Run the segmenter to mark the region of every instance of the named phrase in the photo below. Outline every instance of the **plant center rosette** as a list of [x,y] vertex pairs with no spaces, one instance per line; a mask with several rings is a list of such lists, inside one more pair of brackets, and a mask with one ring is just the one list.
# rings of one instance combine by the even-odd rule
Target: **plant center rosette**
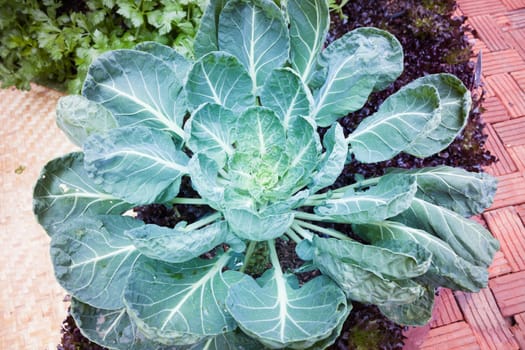
[[[34,213],[51,238],[51,254],[58,282],[72,295],[72,314],[85,337],[111,349],[324,349],[335,341],[352,307],[352,300],[377,305],[387,317],[403,325],[422,325],[430,319],[435,289],[440,286],[474,292],[487,285],[487,269],[500,245],[488,231],[467,218],[480,213],[491,204],[497,184],[492,176],[444,166],[414,170],[390,169],[386,175],[332,188],[350,156],[364,163],[385,161],[402,152],[423,158],[445,149],[464,128],[471,103],[469,91],[451,74],[428,75],[414,81],[392,95],[350,135],[345,135],[337,119],[364,106],[371,93],[388,87],[403,70],[403,49],[391,34],[375,28],[355,29],[323,49],[329,23],[328,4],[323,0],[289,0],[278,5],[270,0],[211,0],[194,43],[195,60],[188,60],[165,45],[147,41],[130,50],[111,51],[97,58],[89,70],[81,95],[63,97],[57,107],[57,123],[82,150],[48,162],[34,189]],[[193,222],[179,222],[173,229],[145,223],[128,215],[132,207],[151,204],[210,206],[210,213]],[[282,269],[275,240],[291,240],[303,264],[298,270]],[[270,264],[256,268],[263,274],[250,275],[253,252],[267,253]],[[181,181],[186,176],[199,198],[179,196]],[[317,270],[316,277],[300,283],[297,273]],[[335,223],[347,224],[353,235],[329,227]],[[321,141],[317,127],[327,128]]]

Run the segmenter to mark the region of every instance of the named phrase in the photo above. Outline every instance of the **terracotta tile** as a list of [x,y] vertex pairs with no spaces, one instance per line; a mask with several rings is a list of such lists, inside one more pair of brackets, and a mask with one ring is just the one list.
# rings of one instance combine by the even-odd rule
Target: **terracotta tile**
[[525,204],[523,204],[515,207],[516,210],[518,215],[521,219],[523,224],[525,225]]
[[516,10],[510,12],[506,14],[506,16],[509,22],[510,22],[513,29],[518,29],[525,28],[525,8],[520,9]]
[[493,293],[500,310],[503,316],[511,316],[516,314],[525,312],[525,271],[514,273],[492,279],[489,281],[489,285]]
[[513,49],[503,50],[504,51],[490,52],[484,54],[483,59],[483,72],[485,76],[488,76],[497,74],[508,73],[519,70],[523,70],[524,63],[521,57],[516,50]]
[[466,321],[470,326],[476,338],[482,349],[495,349],[518,350],[519,346],[507,323],[499,311],[497,304],[490,290],[486,288],[477,293],[454,292]]
[[430,327],[432,328],[441,327],[458,321],[462,321],[463,317],[458,305],[450,289],[444,288],[439,288],[439,296],[436,296],[433,312],[432,320],[430,322]]
[[514,162],[517,166],[519,171],[523,174],[525,174],[525,145],[518,145],[520,146],[509,147],[508,150],[509,153]]
[[[511,75],[523,92],[524,90],[525,92],[525,70],[521,70],[521,71],[512,72]],[[525,49],[525,45],[524,43],[524,47]]]
[[525,177],[518,172],[509,174],[506,175],[498,176],[498,189],[495,196],[491,209],[495,209],[508,206],[522,204],[524,200],[525,196]]
[[489,15],[482,15],[480,16],[475,16],[469,17],[469,22],[476,30],[480,37],[486,45],[490,51],[499,51],[512,48],[505,39],[504,31],[503,32],[493,16]]
[[525,8],[525,1],[523,0],[501,0],[502,3],[510,10],[514,10],[522,8]]
[[525,61],[525,28],[520,28],[522,29],[512,29],[507,32],[505,36],[506,36],[509,45],[510,45],[516,50]]
[[489,278],[493,278],[498,276],[505,275],[512,272],[512,269],[505,256],[501,251],[497,251],[495,255],[492,263],[488,270],[489,274]]
[[[503,73],[501,74],[492,75],[485,78],[485,82],[500,99],[512,118],[516,118],[521,116],[525,116],[525,92],[522,91],[517,83],[510,74]],[[522,61],[523,66],[525,66],[525,61]]]
[[432,329],[429,333],[426,340],[421,347],[421,350],[477,350],[481,349],[471,328],[466,322],[457,322],[445,326]]
[[517,272],[525,270],[525,255],[522,253],[525,252],[525,228],[514,207],[507,207],[488,211],[483,214],[491,232],[499,241],[501,246],[501,250],[512,269],[513,272]]
[[519,344],[521,349],[525,349],[525,313],[521,313],[514,316],[515,324],[511,329],[511,330],[514,334]]
[[512,147],[516,146],[525,145],[525,117],[520,117],[522,118],[513,119],[499,123],[494,124],[493,127],[505,147]]
[[483,110],[482,116],[484,121],[491,124],[503,121],[510,119],[509,114],[498,97],[494,96],[486,98],[482,104]]
[[458,6],[465,15],[470,16],[475,16],[482,15],[503,13],[507,10],[505,6],[498,0],[486,0],[482,1],[476,0],[462,0],[458,2]]
[[494,129],[491,125],[486,125],[485,130],[488,136],[486,143],[486,148],[499,160],[490,166],[490,173],[494,175],[499,176],[512,173],[517,171],[518,169],[498,135]]

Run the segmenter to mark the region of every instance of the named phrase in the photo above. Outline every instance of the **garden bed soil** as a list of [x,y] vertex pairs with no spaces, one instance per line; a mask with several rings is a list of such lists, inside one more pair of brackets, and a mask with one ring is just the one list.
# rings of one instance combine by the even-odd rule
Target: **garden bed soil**
[[[445,72],[457,75],[472,92],[473,106],[466,129],[447,149],[429,158],[421,159],[402,154],[389,161],[371,164],[362,164],[352,159],[336,182],[335,187],[341,187],[356,181],[356,176],[369,177],[382,175],[387,167],[413,168],[442,165],[458,166],[470,171],[481,171],[483,167],[491,164],[495,159],[484,147],[486,136],[483,132],[484,126],[480,117],[483,94],[477,83],[478,78],[474,63],[469,60],[472,54],[463,17],[453,17],[455,2],[448,0],[435,1],[423,0],[369,0],[365,1],[350,1],[342,8],[342,14],[333,11],[329,42],[357,27],[372,26],[387,30],[396,36],[403,46],[405,54],[405,70],[401,77],[386,90],[373,95],[362,109],[339,120],[347,134],[353,131],[363,118],[375,112],[384,99],[412,80],[427,74]],[[404,328],[383,317],[375,306],[355,304],[351,314],[345,323],[341,335],[329,349],[345,350],[402,349],[404,344],[402,332]],[[171,227],[181,220],[192,222],[206,214],[210,209],[205,206],[198,207],[178,205],[175,209],[159,205],[134,208],[138,218],[150,223]],[[58,346],[58,350],[98,350],[103,348],[90,342],[81,335],[72,318],[68,316],[64,322],[62,344]],[[284,268],[298,266],[297,257],[292,249],[286,249],[283,245],[280,250]],[[187,180],[181,187],[182,197],[197,197]]]

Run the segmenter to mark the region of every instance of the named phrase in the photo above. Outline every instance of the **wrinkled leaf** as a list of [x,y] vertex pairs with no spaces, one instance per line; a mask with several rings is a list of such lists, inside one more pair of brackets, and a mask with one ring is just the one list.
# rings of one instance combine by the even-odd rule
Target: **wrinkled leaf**
[[235,132],[237,117],[232,111],[215,104],[206,104],[194,112],[188,124],[189,133],[188,145],[194,153],[202,153],[218,162],[219,164],[224,165],[228,155],[232,155],[234,151],[233,146],[234,141],[233,136]]
[[488,273],[486,268],[474,265],[461,257],[444,241],[422,230],[409,227],[401,223],[390,221],[358,225],[353,225],[353,231],[364,239],[374,244],[379,241],[390,240],[410,241],[417,244],[421,245],[433,254],[432,263],[427,273],[423,277],[426,282],[435,285],[440,285],[448,288],[474,292],[478,291],[486,286],[488,282]]
[[468,172],[464,169],[445,166],[438,166],[419,169],[407,170],[396,169],[391,171],[393,173],[409,174],[416,178],[418,189],[416,193],[416,197],[451,210],[463,216],[468,217],[479,214],[492,205],[497,186],[497,179],[487,173],[480,173]]
[[420,229],[430,233],[440,238],[447,243],[459,256],[473,264],[487,267],[491,264],[495,254],[499,249],[499,242],[483,226],[476,222],[468,219],[452,211],[416,198],[411,204],[409,209],[392,219],[401,222],[408,226]]
[[394,216],[409,208],[417,189],[417,186],[414,178],[403,176],[388,175],[381,178],[377,184],[364,191],[356,191],[352,188],[336,198],[326,200],[324,204],[313,208],[317,214],[338,222],[347,223],[364,223],[377,221],[381,221]]
[[272,110],[262,107],[251,107],[242,113],[239,118],[235,135],[236,148],[244,153],[252,151],[262,156],[271,151],[272,148],[278,147],[285,148],[285,130],[279,119]]
[[177,227],[173,228],[163,227],[151,224],[142,226],[126,232],[137,249],[143,254],[153,259],[160,260],[172,263],[182,263],[196,258],[223,243],[231,244],[234,251],[240,252],[244,251],[245,245],[241,240],[231,233],[225,221],[220,221],[209,225],[203,228],[195,230],[188,230]]
[[441,120],[439,125],[431,133],[422,135],[416,138],[409,148],[403,150],[407,153],[421,158],[428,157],[439,152],[447,147],[463,129],[467,123],[471,105],[471,99],[470,92],[457,77],[450,74],[435,74],[420,78],[408,84],[405,88],[416,88],[423,85],[433,85],[437,90],[440,98],[441,114]]
[[219,174],[219,166],[217,162],[203,154],[197,152],[191,159],[188,165],[188,169],[192,182],[192,187],[199,193],[202,198],[206,199],[208,205],[219,211],[224,198],[224,187],[218,184]]
[[234,233],[241,238],[256,241],[263,241],[279,237],[287,230],[292,223],[294,217],[293,213],[289,212],[281,214],[268,215],[262,216],[255,212],[247,209],[239,208],[227,208],[224,212],[224,216]]
[[216,335],[230,331],[236,328],[236,324],[226,310],[225,303],[226,296],[230,285],[240,280],[242,274],[232,271],[221,272],[231,258],[227,253],[216,258],[208,260],[198,258],[181,264],[172,264],[143,257],[138,260],[132,270],[124,296],[128,311],[132,319],[149,338],[156,339],[165,343],[180,345],[188,345],[196,343],[210,336]]
[[348,306],[343,291],[325,276],[316,277],[299,288],[294,287],[295,283],[289,280],[293,276],[284,276],[273,269],[266,272],[259,282],[265,284],[261,285],[252,278],[246,277],[231,287],[227,299],[227,305],[228,309],[239,325],[242,330],[258,339],[264,344],[272,348],[282,348],[287,346],[293,349],[304,349],[318,341],[328,337],[334,328],[338,327],[342,318],[346,316]]
[[121,214],[133,207],[133,206],[114,196],[104,192],[100,185],[95,184],[84,170],[82,153],[76,152],[50,161],[43,169],[34,189],[33,198],[33,210],[39,222],[51,237],[61,225],[80,216],[89,216],[101,214]]
[[427,286],[422,296],[412,303],[405,304],[385,303],[387,304],[378,305],[379,309],[386,317],[400,325],[423,326],[431,321],[434,302],[434,288]]
[[53,237],[51,243],[51,254],[57,279],[66,290],[80,300],[97,308],[108,309],[115,309],[124,307],[122,296],[124,288],[132,266],[140,254],[129,238],[124,235],[124,231],[143,225],[141,221],[129,217],[117,216],[101,216],[97,217],[82,217],[66,222]]
[[333,184],[341,173],[344,167],[348,151],[348,147],[344,135],[342,127],[336,123],[324,134],[323,143],[325,149],[325,153],[323,153],[322,158],[318,166],[318,170],[313,177],[311,185],[309,187],[312,193],[314,193],[323,188]]
[[429,134],[440,122],[440,100],[436,89],[428,84],[415,88],[405,88],[387,98],[376,113],[364,119],[357,128],[347,139],[350,144],[350,150],[360,162],[371,163],[387,160],[408,148],[416,138],[423,134]]
[[169,132],[181,139],[186,138],[181,127],[183,119],[186,113],[186,101],[182,83],[169,65],[162,60],[149,53],[135,50],[115,50],[100,55],[90,66],[81,94],[92,101],[100,103],[115,116],[120,126],[141,125]]
[[253,82],[252,93],[256,93],[257,89],[262,86],[272,70],[283,65],[288,58],[289,46],[288,31],[281,11],[272,0],[261,0],[254,2],[243,0],[229,0],[225,6],[219,17],[218,42],[220,50],[227,52],[237,57],[247,70]]
[[272,71],[270,75],[267,79],[261,90],[260,97],[263,106],[267,107],[273,110],[280,119],[285,129],[288,129],[291,119],[298,116],[309,116],[311,107],[311,97],[309,92],[300,78],[294,71],[288,68],[281,68]]
[[170,136],[160,131],[143,127],[130,127],[110,130],[106,135],[93,135],[84,143],[85,167],[89,175],[108,192],[131,203],[138,204],[147,204],[169,200],[176,196],[179,190],[180,178],[187,173],[187,156],[178,149]]
[[254,105],[255,98],[251,91],[252,87],[252,81],[243,65],[238,61],[236,57],[224,52],[212,52],[203,57],[194,64],[189,74],[186,86],[188,101],[194,109],[204,103],[212,103],[217,104],[237,112],[239,112],[249,107]]
[[346,34],[329,45],[321,54],[320,58],[321,71],[315,74],[325,74],[322,86],[314,93],[315,105],[312,115],[320,126],[329,126],[336,120],[349,113],[360,109],[366,102],[371,92],[383,89],[395,80],[401,73],[403,69],[403,56],[401,44],[390,33],[374,28],[358,28]]
[[[300,169],[306,174],[311,174],[318,164],[319,156],[321,149],[321,144],[314,123],[303,117],[296,117],[290,122],[290,126],[287,131],[287,141],[286,145],[287,149],[287,154],[291,155],[290,160],[289,168]],[[308,177],[306,180],[311,181]]]
[[323,47],[327,33],[329,28],[330,20],[328,5],[327,1],[323,0],[289,0],[286,7],[290,23],[290,60],[294,68],[300,75],[303,82],[307,82],[315,69],[318,55]]
[[99,104],[91,101],[82,96],[74,95],[61,97],[58,101],[56,111],[57,124],[60,128],[72,142],[80,147],[89,135],[96,133],[103,133],[118,126],[117,121],[111,113]]

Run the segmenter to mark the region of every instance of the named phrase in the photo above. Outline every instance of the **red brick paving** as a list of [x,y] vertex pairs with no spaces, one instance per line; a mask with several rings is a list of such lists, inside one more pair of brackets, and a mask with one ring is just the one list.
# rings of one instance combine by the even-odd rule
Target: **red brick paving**
[[525,350],[525,0],[458,0],[458,14],[467,15],[469,25],[476,30],[474,53],[483,50],[483,79],[487,91],[483,116],[488,136],[486,146],[500,161],[485,170],[499,179],[498,190],[493,205],[478,220],[484,221],[494,236],[500,240],[501,248],[489,269],[489,286],[478,293],[451,292],[447,289],[442,289],[436,301],[430,329],[421,346],[421,350],[459,350],[480,349]]

